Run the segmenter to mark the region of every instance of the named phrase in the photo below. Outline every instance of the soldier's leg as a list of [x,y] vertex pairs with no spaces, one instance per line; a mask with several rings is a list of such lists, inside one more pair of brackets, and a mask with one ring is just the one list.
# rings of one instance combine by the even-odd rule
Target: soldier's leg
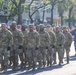
[[28,70],[31,69],[32,63],[32,53],[30,48],[28,48],[26,52],[26,59],[28,63]]
[[27,49],[25,47],[24,52],[24,65],[26,69],[26,67],[27,61],[28,63],[26,51]]
[[43,67],[47,66],[46,65],[47,56],[46,53],[46,49],[44,47],[43,52]]
[[63,58],[63,49],[59,49],[58,52],[59,64],[60,66],[62,64]]
[[69,64],[69,56],[70,48],[66,48],[66,52],[67,64]]
[[33,59],[32,67],[34,71],[35,69],[36,65],[37,61],[36,63],[37,59],[36,52],[35,48],[32,48],[32,61]]
[[57,53],[56,49],[54,49],[53,54],[53,62],[54,60],[53,64],[54,64],[58,63],[56,61],[56,51]]
[[10,55],[9,60],[9,64],[7,65],[11,66],[12,64],[12,60],[10,59],[12,59]]
[[52,66],[53,58],[53,50],[51,48],[50,55],[50,66]]
[[39,64],[39,67],[37,68],[42,68],[42,54],[39,48],[39,54],[38,52],[37,60]]
[[43,52],[44,52],[42,47],[40,47],[41,58],[40,59],[41,67],[43,67],[43,55],[44,57]]
[[21,68],[25,67],[24,66],[23,61],[24,57],[23,59],[23,49],[18,50],[21,52],[19,52],[19,56],[21,63]]
[[8,52],[6,50],[4,53],[4,72],[8,71],[7,70],[8,65],[8,61],[9,57],[8,56]]
[[18,67],[18,50],[14,50],[13,61],[13,70],[16,70]]
[[0,71],[3,71],[4,69],[4,63],[2,51],[0,51],[0,62],[1,66]]

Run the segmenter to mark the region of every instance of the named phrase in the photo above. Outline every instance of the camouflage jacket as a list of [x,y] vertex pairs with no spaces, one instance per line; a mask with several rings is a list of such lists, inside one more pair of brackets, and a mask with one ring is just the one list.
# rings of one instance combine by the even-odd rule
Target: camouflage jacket
[[13,35],[13,45],[16,46],[23,45],[24,37],[22,31],[21,31],[17,29],[15,30],[11,30],[11,31]]
[[62,45],[63,46],[65,42],[65,37],[63,33],[62,32],[58,32],[57,34],[56,32],[56,44],[57,46]]
[[39,33],[36,31],[31,31],[33,32],[28,32],[27,37],[27,47],[30,48],[34,48],[39,47]]
[[13,39],[12,34],[9,30],[5,30],[5,31],[0,30],[0,48],[4,48],[5,46],[5,48],[9,46],[10,46],[10,48],[13,43]]
[[55,33],[51,31],[50,33],[49,31],[50,39],[50,45],[55,45],[56,43],[56,37]]
[[41,31],[39,34],[40,46],[41,47],[48,47],[50,44],[50,36],[48,32],[46,31]]
[[72,41],[72,36],[70,32],[66,31],[64,32],[63,30],[63,34],[65,35],[65,45],[71,45]]

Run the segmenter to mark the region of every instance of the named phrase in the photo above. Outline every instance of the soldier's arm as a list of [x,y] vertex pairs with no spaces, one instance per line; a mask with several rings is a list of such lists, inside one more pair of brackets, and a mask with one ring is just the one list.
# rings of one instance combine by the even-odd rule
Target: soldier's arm
[[36,47],[39,47],[39,33],[37,31],[36,42]]
[[13,44],[13,36],[11,32],[9,32],[7,36],[8,36],[8,50],[10,50]]
[[23,45],[24,40],[24,36],[21,30],[19,33],[19,44],[22,45]]
[[70,32],[68,36],[69,38],[69,44],[73,43],[72,42],[72,36]]
[[54,32],[53,33],[53,45],[57,44],[56,43],[56,36]]
[[50,36],[48,32],[47,31],[46,36],[47,46],[51,45],[50,44]]
[[61,39],[62,39],[61,44],[64,45],[65,41],[65,36],[62,32]]

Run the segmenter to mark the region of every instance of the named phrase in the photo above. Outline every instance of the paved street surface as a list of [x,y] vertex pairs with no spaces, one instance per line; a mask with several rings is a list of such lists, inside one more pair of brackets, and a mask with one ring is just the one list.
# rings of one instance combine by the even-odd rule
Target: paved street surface
[[56,65],[51,66],[53,67],[48,67],[44,69],[40,69],[33,71],[27,71],[24,69],[20,69],[16,71],[13,71],[9,68],[7,73],[0,73],[0,75],[76,75],[76,56],[74,56],[75,53],[73,43],[72,44],[70,54],[70,64],[67,65],[66,62],[66,58],[64,58],[64,64],[62,66]]

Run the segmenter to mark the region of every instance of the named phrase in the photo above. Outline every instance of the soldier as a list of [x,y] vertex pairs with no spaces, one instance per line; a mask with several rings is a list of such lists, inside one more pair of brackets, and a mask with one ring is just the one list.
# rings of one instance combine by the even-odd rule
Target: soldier
[[22,30],[24,37],[23,48],[24,60],[24,66],[26,69],[26,63],[29,61],[26,60],[26,56],[27,44],[27,36],[28,32],[27,27],[26,25],[22,25]]
[[[36,55],[36,50],[38,50],[39,46],[39,36],[38,31],[37,33],[34,29],[34,25],[33,24],[29,25],[29,31],[27,37],[27,44],[26,57],[27,58],[29,67],[27,68],[30,69],[32,64],[33,69],[34,71],[36,64],[36,58],[37,60]],[[25,37],[25,39],[26,39],[26,38]]]
[[47,53],[49,48],[50,42],[50,37],[48,33],[48,31],[47,33],[44,29],[44,25],[42,24],[40,24],[40,31],[39,35],[40,45],[39,44],[41,55],[42,53],[42,58],[41,62],[42,62],[44,68],[46,66],[47,56],[48,54]]
[[68,65],[69,63],[69,56],[70,48],[72,41],[72,36],[70,32],[68,32],[67,27],[63,27],[63,34],[65,35],[65,39],[64,50],[66,50],[67,63]]
[[1,67],[1,71],[5,70],[3,71],[6,72],[7,70],[8,64],[8,60],[10,56],[10,53],[11,47],[13,43],[12,33],[7,29],[7,25],[4,23],[1,24],[0,37],[0,59]]
[[23,49],[23,41],[24,37],[22,32],[21,31],[17,29],[17,23],[14,21],[13,20],[11,27],[11,31],[13,35],[13,48],[11,52],[11,56],[13,64],[13,68],[11,69],[16,70],[18,66],[18,53],[21,61],[21,67],[23,63],[23,53],[22,55]]
[[51,67],[53,60],[54,59],[54,64],[56,64],[56,61],[53,57],[53,54],[54,56],[56,52],[55,49],[56,37],[56,36],[54,32],[53,33],[53,29],[49,24],[46,29],[47,33],[48,32],[50,36],[50,48],[48,52],[48,58],[49,56],[48,62],[48,66],[50,64]]
[[63,58],[64,50],[63,49],[65,41],[65,37],[63,33],[61,32],[59,27],[56,27],[56,49],[58,53],[59,63],[60,66],[63,62]]

